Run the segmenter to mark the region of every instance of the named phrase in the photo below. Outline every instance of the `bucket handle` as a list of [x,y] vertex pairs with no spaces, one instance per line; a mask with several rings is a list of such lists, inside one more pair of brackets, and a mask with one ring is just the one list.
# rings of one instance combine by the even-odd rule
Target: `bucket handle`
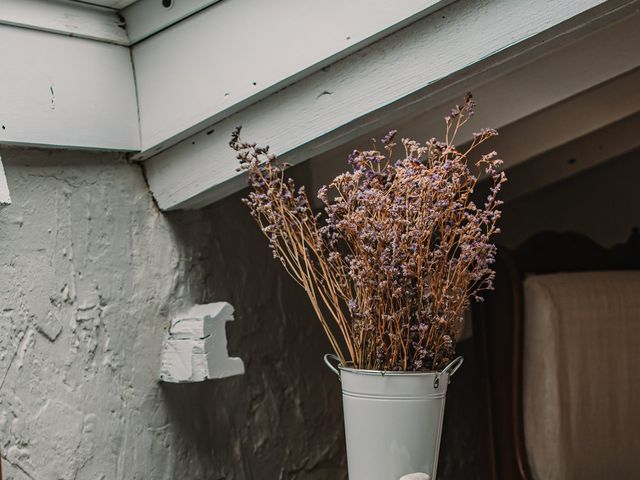
[[[438,388],[440,376],[448,373],[450,379],[457,371],[461,366],[464,360],[463,356],[459,356],[448,364],[441,372],[438,372],[434,380],[434,388]],[[340,377],[340,371],[331,363],[331,359],[339,364],[340,364],[340,359],[334,354],[324,354],[324,362],[330,370]]]
[[324,361],[328,368],[332,371],[339,377],[340,377],[340,371],[329,361],[332,360],[336,361],[339,365],[340,359],[334,354],[325,354],[324,357]]
[[449,381],[461,366],[464,360],[463,356],[459,356],[452,361],[440,372],[436,376],[434,380],[434,388],[438,388],[440,381],[440,376],[448,373]]

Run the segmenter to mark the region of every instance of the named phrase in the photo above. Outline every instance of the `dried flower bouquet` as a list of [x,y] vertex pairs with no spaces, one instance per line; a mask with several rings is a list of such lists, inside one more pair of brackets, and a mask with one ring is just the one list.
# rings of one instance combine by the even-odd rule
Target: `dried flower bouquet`
[[[489,129],[474,134],[471,144],[462,152],[454,144],[457,133],[474,113],[474,102],[470,95],[445,118],[446,132],[444,141],[432,139],[423,144],[410,139],[402,139],[402,159],[393,160],[395,130],[381,140],[383,149],[354,152],[350,156],[351,171],[341,174],[318,192],[318,198],[325,204],[323,213],[314,213],[304,188],[285,178],[283,165],[265,148],[241,141],[238,128],[229,144],[237,153],[241,169],[247,171],[252,190],[245,202],[269,241],[274,255],[307,294],[333,348],[343,364],[358,368],[392,371],[424,371],[440,369],[454,358],[454,334],[472,297],[481,301],[480,292],[492,288],[495,247],[490,238],[500,231],[496,225],[500,215],[498,193],[506,178],[495,152],[480,155],[471,163],[470,158],[481,144],[498,133]],[[475,205],[472,195],[483,172],[493,181],[483,206]]]

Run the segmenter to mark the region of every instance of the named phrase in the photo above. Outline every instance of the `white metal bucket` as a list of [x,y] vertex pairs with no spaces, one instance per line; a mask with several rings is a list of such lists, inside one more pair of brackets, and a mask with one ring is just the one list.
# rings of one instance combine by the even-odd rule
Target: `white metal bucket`
[[325,355],[325,362],[340,378],[342,386],[349,480],[399,480],[405,475],[416,473],[427,474],[431,480],[435,480],[447,388],[450,378],[462,364],[463,358],[459,356],[440,372],[389,372],[355,369],[339,365],[337,369],[330,363],[330,359],[339,361],[335,355]]

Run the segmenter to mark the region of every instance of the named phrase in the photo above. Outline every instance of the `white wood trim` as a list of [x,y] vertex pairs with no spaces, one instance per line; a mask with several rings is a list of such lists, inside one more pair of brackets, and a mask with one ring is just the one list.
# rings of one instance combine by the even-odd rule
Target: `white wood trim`
[[4,207],[10,205],[11,201],[8,187],[1,159],[0,157],[0,211]]
[[74,0],[75,2],[84,3],[90,3],[117,10],[120,10],[134,3],[139,0]]
[[[392,2],[385,0],[269,0],[230,0],[213,5],[133,47],[132,54],[135,66],[141,124],[142,159],[173,144],[316,71],[448,4],[452,0],[403,0]],[[136,22],[127,22],[134,39]],[[145,8],[146,3],[132,5],[132,9]]]
[[634,150],[640,148],[640,113],[638,113],[537,156],[517,166],[508,173],[511,185],[506,186],[502,196],[505,201],[512,201],[523,196],[602,164],[619,156]]
[[113,10],[72,1],[56,0],[2,0],[0,8],[0,24],[17,26],[50,32],[122,45],[129,45],[129,41],[124,23],[121,17]]
[[131,44],[137,43],[182,20],[187,17],[200,11],[220,1],[221,0],[174,0],[173,4],[170,8],[164,7],[160,0],[139,0],[126,8],[120,12],[126,21],[128,34]]
[[[640,42],[640,37],[632,27],[636,20],[632,17],[621,24],[612,25],[611,29],[619,31],[614,35],[608,29],[502,77],[494,82],[479,86],[473,92],[479,103],[478,113],[459,138],[461,144],[468,141],[473,131],[487,126],[500,128],[499,134],[486,149],[496,150],[505,163],[504,167],[508,170],[539,155],[607,126],[640,111],[640,67],[612,79],[509,124],[503,126],[515,104],[523,104],[522,92],[531,92],[541,85],[549,85],[560,82],[556,74],[562,67],[576,75],[584,76],[588,75],[589,59],[597,61],[605,55],[606,49],[625,42]],[[441,135],[443,127],[442,118],[451,106],[449,102],[433,110],[403,123],[398,123],[357,138],[352,143],[335,148],[314,158],[310,166],[312,180],[309,190],[316,191],[347,167],[346,158],[353,148],[368,148],[372,137],[379,138],[392,127],[397,129],[400,136],[421,139]],[[567,58],[577,59],[581,51],[590,53],[581,66],[577,63],[565,62]],[[517,192],[518,196],[530,191],[531,183],[523,193]],[[510,194],[516,194],[509,185],[506,189]],[[519,117],[522,113],[515,107],[515,112]],[[529,100],[538,101],[539,96]]]
[[[629,72],[534,114],[501,129],[500,134],[491,146],[499,152],[501,158],[505,159],[505,168],[510,169],[539,155],[597,131],[631,116],[640,111],[640,67]],[[640,143],[640,128],[636,139]],[[636,126],[637,122],[630,123]]]
[[[294,164],[327,151],[383,125],[429,111],[469,89],[492,84],[498,91],[503,87],[496,79],[539,58],[541,62],[548,56],[550,70],[533,68],[528,71],[529,84],[517,97],[497,106],[503,116],[493,123],[498,127],[515,121],[637,66],[639,59],[637,48],[637,1],[603,2],[599,1],[549,0],[534,2],[513,2],[509,0],[458,1],[457,2],[331,66],[258,103],[254,104],[148,160],[146,166],[149,184],[160,207],[165,210],[202,207],[242,188],[244,181],[236,171],[236,161],[228,146],[229,134],[238,123],[244,126],[244,137],[268,145],[287,162]],[[566,54],[552,55],[569,43],[598,34],[597,29],[621,18],[631,19],[624,30],[614,25],[598,38],[593,51],[577,48]],[[616,31],[632,37],[632,43],[616,43]],[[502,19],[498,29],[496,18]]]
[[139,149],[138,119],[132,66],[128,48],[90,40],[5,25],[0,25],[0,64],[2,69],[0,95],[0,143],[9,144],[133,151]]

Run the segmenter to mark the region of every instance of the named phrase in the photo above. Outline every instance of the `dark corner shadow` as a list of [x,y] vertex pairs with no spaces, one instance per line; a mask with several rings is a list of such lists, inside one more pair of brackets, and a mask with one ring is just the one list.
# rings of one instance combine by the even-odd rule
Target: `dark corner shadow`
[[456,353],[465,359],[462,366],[452,379],[448,389],[438,471],[438,478],[450,480],[472,480],[480,478],[480,437],[482,406],[478,400],[481,396],[481,380],[479,376],[475,339],[472,337],[461,341],[457,346]]
[[168,212],[166,216],[184,268],[184,276],[176,296],[180,302],[203,303],[226,301],[235,306],[234,321],[227,323],[228,354],[244,360],[245,375],[190,384],[162,384],[162,392],[176,426],[198,451],[203,465],[213,465],[216,472],[226,472],[227,478],[249,479],[286,478],[292,480],[341,479],[346,466],[340,388],[339,381],[323,365],[322,356],[331,350],[306,296],[273,257],[265,239],[240,199],[247,194],[246,189],[200,210]]
[[232,399],[241,399],[247,395],[246,380],[240,376],[228,378],[189,383],[170,383],[160,382],[160,390],[168,408],[170,417],[175,427],[189,444],[195,449],[205,464],[213,460],[215,456],[223,456],[227,455],[236,438],[239,439],[242,435],[243,417],[246,413],[247,406],[244,402]]

